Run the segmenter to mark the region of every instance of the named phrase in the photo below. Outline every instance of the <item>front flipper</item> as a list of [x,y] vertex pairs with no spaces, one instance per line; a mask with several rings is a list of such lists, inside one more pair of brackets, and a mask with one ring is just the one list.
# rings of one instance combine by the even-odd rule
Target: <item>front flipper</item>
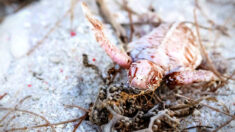
[[196,83],[203,83],[207,82],[214,81],[218,80],[218,78],[213,72],[205,70],[185,70],[187,71],[174,72],[168,75],[166,81],[166,82],[170,87],[177,86],[190,85]]
[[131,63],[132,63],[131,57],[130,57],[123,51],[119,49],[113,44],[109,41],[109,40],[105,35],[103,31],[103,25],[99,20],[95,19],[88,8],[85,3],[82,3],[82,7],[86,17],[91,24],[92,24],[94,32],[95,32],[95,36],[97,41],[105,51],[111,58],[114,62],[120,65],[121,67],[129,69],[127,68],[129,68]]

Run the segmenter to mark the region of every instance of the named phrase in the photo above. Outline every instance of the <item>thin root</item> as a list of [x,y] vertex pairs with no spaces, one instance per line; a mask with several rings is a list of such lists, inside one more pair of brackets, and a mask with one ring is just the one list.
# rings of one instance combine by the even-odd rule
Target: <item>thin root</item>
[[133,41],[132,40],[135,29],[134,28],[132,16],[132,13],[129,9],[128,5],[127,0],[123,0],[123,5],[125,10],[127,11],[130,24],[129,27],[130,25],[130,31],[129,42]]
[[90,111],[86,109],[79,106],[69,105],[63,105],[66,107],[72,108],[73,107],[77,108],[85,112],[89,112]]
[[221,75],[216,69],[208,55],[208,54],[205,49],[205,48],[202,43],[201,41],[198,25],[197,20],[196,9],[193,10],[194,15],[194,19],[196,28],[196,31],[200,47],[202,53],[206,59],[206,60],[209,64],[209,67],[212,72],[221,80],[224,81],[224,80]]
[[4,98],[7,94],[7,93],[2,94],[4,95],[0,95],[0,100]]
[[[233,117],[233,116],[226,112],[224,112],[218,109],[203,103],[199,103],[201,102],[198,103],[209,108],[217,112],[222,113],[228,116]],[[183,95],[178,94],[174,94],[178,97],[185,98],[186,99],[194,101],[194,99],[192,99]]]
[[[19,108],[12,108],[0,107],[0,110],[6,110],[13,111],[17,111],[30,114],[35,116],[39,117],[47,123],[47,125],[51,127],[53,132],[56,132],[55,127],[54,129],[54,125],[53,127],[50,122],[44,117],[36,113],[30,111],[18,109]],[[16,131],[14,127],[13,129],[7,130],[5,131]],[[19,130],[26,130],[29,128],[25,127],[21,129]]]
[[[53,27],[44,35],[42,39],[38,41],[34,47],[27,52],[27,54],[28,56],[32,54],[39,46],[43,44],[43,43],[49,36],[52,32],[54,32],[57,27],[58,27],[65,17],[69,15],[73,10],[73,8],[71,8],[67,11],[66,12],[62,17],[61,19],[57,20]],[[76,0],[74,3],[74,6],[78,1],[80,0]]]
[[[32,96],[28,96],[24,97],[24,98],[20,100],[18,104],[16,104],[14,108],[16,109],[17,108],[27,99],[31,97]],[[0,123],[6,119],[14,110],[10,111],[6,114],[4,115],[0,121]]]
[[235,120],[235,115],[233,115],[233,117],[229,120],[227,121],[223,124],[214,130],[213,132],[217,132],[218,131],[227,125],[232,121]]
[[[19,128],[9,129],[5,131],[11,131],[24,130],[36,128],[44,127],[48,127],[48,126],[47,122],[46,124],[37,125],[29,127],[25,127]],[[58,123],[52,123],[51,125],[55,126],[63,124],[65,124],[78,121],[79,120],[81,120],[81,117],[78,118],[69,120],[60,122]]]
[[74,126],[74,128],[73,132],[76,132],[77,129],[85,118],[88,116],[88,113],[87,113],[81,117],[80,118],[79,122]]

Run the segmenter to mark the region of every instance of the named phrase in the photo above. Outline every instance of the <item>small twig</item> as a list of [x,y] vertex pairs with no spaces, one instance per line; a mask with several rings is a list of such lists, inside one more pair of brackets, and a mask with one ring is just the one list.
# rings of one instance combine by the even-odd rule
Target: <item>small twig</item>
[[[219,25],[217,24],[211,19],[209,17],[201,7],[199,4],[198,0],[195,0],[196,9],[197,7],[201,13],[212,26],[213,27],[217,30],[221,32],[223,35],[228,36],[230,35],[226,32],[227,28],[225,26],[227,22],[228,24],[229,20],[233,17],[228,17],[223,25]],[[216,34],[215,40],[220,37],[218,35],[217,36]]]
[[122,45],[125,50],[126,48],[126,46],[125,46],[128,41],[127,38],[125,30],[121,25],[119,22],[118,24],[114,17],[109,10],[104,0],[96,0],[101,13],[106,21],[111,24],[115,31],[119,41]]
[[[27,53],[28,56],[32,54],[40,45],[42,45],[44,41],[48,38],[51,33],[55,31],[55,30],[60,24],[64,19],[64,18],[70,14],[71,12],[72,10],[73,12],[73,8],[70,8],[70,9],[66,11],[66,12],[62,17],[61,19],[57,20],[53,27],[44,35],[42,39],[38,41],[34,47],[30,49]],[[80,0],[76,0],[74,3],[74,6],[78,1]]]
[[74,127],[73,132],[76,132],[77,129],[85,118],[88,116],[89,110],[86,109],[79,106],[69,105],[64,105],[67,107],[75,107],[85,112],[86,112],[81,118],[80,116],[80,120]]
[[88,113],[84,114],[82,117],[81,116],[79,121],[74,127],[73,132],[76,132],[77,129],[85,118],[88,116]]
[[5,125],[5,129],[6,128],[9,126],[10,122],[14,120],[17,116],[15,115],[13,116],[9,119]]
[[219,39],[221,35],[221,33],[224,35],[229,36],[229,35],[226,31],[227,28],[225,26],[231,19],[231,17],[227,17],[222,25],[216,25],[215,28],[216,29],[220,31],[222,33],[217,32],[214,36],[215,36],[213,42],[213,47],[214,49],[217,45],[217,42]]
[[86,109],[79,106],[70,105],[66,105],[64,104],[65,107],[69,107],[70,108],[74,107],[79,109],[85,112],[89,112],[90,111]]
[[227,60],[234,60],[235,58],[235,57],[229,57],[231,58],[227,58]]
[[196,8],[198,8],[201,13],[207,20],[211,25],[215,25],[215,22],[208,17],[208,16],[204,11],[199,4],[198,0],[195,0],[195,4]]
[[208,55],[208,54],[205,49],[201,41],[200,34],[197,21],[196,9],[193,10],[194,15],[194,19],[196,28],[196,31],[200,47],[202,53],[206,59],[206,60],[209,64],[209,67],[213,73],[217,76],[218,76],[219,79],[223,81],[225,80],[221,77],[221,75],[216,69]]
[[4,98],[7,94],[7,93],[2,94],[4,95],[0,95],[0,100]]
[[197,126],[193,126],[186,128],[183,129],[183,131],[196,128],[214,128],[210,126],[206,126],[198,125]]
[[[209,108],[217,112],[222,113],[228,116],[233,117],[233,116],[228,113],[221,111],[218,109],[203,103],[200,102],[198,103]],[[184,98],[190,100],[195,101],[195,100],[190,98],[183,95],[178,94],[174,94],[178,97]]]
[[[28,96],[24,97],[24,98],[20,100],[18,104],[16,104],[14,108],[16,109],[17,108],[27,99],[31,97],[32,96]],[[6,119],[14,110],[13,110],[11,111],[10,111],[4,115],[0,121],[0,123]]]
[[70,7],[71,10],[70,15],[70,26],[71,30],[73,30],[73,26],[74,14],[74,9],[76,4],[76,0],[71,0]]
[[115,3],[119,5],[121,8],[121,9],[128,10],[126,11],[133,13],[131,14],[139,15],[139,13],[138,13],[129,7],[127,5],[125,8],[125,5],[119,1],[115,1]]
[[[212,28],[210,27],[208,27],[201,25],[198,24],[198,27],[202,29],[208,30],[212,30]],[[187,21],[183,21],[183,23],[190,24],[194,26],[196,26],[195,23],[196,22]]]
[[[53,132],[56,132],[55,127],[54,129],[54,125],[53,127],[50,122],[44,117],[36,113],[30,111],[18,109],[19,108],[12,108],[0,107],[0,110],[6,110],[13,111],[17,111],[30,114],[41,118],[42,119],[47,123],[47,125],[51,127]],[[14,127],[12,130],[11,128],[11,131],[15,131]],[[28,128],[26,127],[24,128],[27,128],[23,130],[25,130]]]
[[[144,21],[136,21],[131,23],[133,24],[131,25],[135,25],[138,26],[151,24],[152,25],[157,25],[161,24],[158,22]],[[121,23],[121,25],[126,26],[130,26],[130,23]]]
[[222,83],[217,86],[213,89],[211,90],[215,91],[219,88],[223,86],[228,83],[229,80],[235,80],[234,78],[232,78],[235,74],[235,69],[232,74],[228,77],[224,75],[221,75],[227,79],[223,81],[222,82]]
[[130,31],[129,42],[131,42],[133,37],[134,31],[135,29],[134,28],[132,16],[132,13],[129,9],[128,5],[127,0],[123,0],[123,5],[125,10],[127,11],[130,25],[129,24],[130,28]]
[[[5,131],[12,131],[23,130],[37,128],[43,127],[47,127],[48,126],[47,122],[46,124],[37,125],[29,127],[25,127],[19,128],[9,129]],[[50,125],[57,126],[58,125],[65,124],[78,121],[79,120],[81,120],[81,117],[78,118],[69,120],[60,122],[58,123],[53,123]]]
[[223,124],[214,130],[213,132],[216,132],[221,129],[227,125],[232,121],[235,120],[235,114],[231,119],[227,121]]

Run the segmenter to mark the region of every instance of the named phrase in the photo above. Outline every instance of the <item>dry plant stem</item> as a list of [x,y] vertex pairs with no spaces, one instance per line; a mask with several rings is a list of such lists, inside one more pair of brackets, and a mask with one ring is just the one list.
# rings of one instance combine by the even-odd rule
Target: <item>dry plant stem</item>
[[209,108],[217,112],[219,112],[231,117],[233,116],[229,114],[229,113],[221,111],[218,109],[203,103],[200,103],[200,104]]
[[[14,109],[15,107],[15,109],[19,107],[17,106],[19,106],[27,99],[31,97],[32,96],[27,96],[25,97],[19,101],[19,103],[15,105]],[[6,114],[4,115],[0,121],[0,123],[6,119],[14,110],[10,111]]]
[[89,112],[90,111],[86,109],[79,106],[69,105],[63,105],[66,107],[72,108],[73,107],[77,108],[85,112]]
[[209,64],[209,67],[214,74],[217,75],[220,80],[224,81],[224,80],[221,76],[221,75],[216,69],[209,57],[208,54],[205,49],[203,45],[202,44],[201,40],[198,26],[196,13],[196,9],[193,10],[194,15],[194,19],[196,28],[196,31],[198,39],[202,54],[203,54],[206,59],[206,60]]
[[6,129],[9,125],[10,123],[10,122],[14,120],[16,117],[15,115],[11,117],[7,122],[5,126]]
[[213,132],[216,132],[221,129],[227,125],[232,121],[235,120],[235,115],[233,115],[233,117],[229,120],[227,121],[223,124],[214,130]]
[[210,126],[206,126],[198,125],[196,126],[194,126],[183,129],[183,131],[196,128],[214,128]]
[[80,118],[79,122],[74,126],[74,128],[73,132],[76,132],[77,129],[85,118],[88,116],[88,113],[87,113],[81,117]]
[[[47,123],[47,125],[51,127],[53,132],[56,132],[55,127],[54,129],[54,125],[53,127],[50,122],[44,117],[36,113],[30,111],[18,109],[16,108],[12,108],[0,107],[0,110],[6,110],[13,111],[17,111],[30,114],[35,116],[39,117]],[[27,127],[23,127],[25,128],[21,128],[24,130],[29,129]],[[13,129],[10,130],[11,131],[15,131],[14,127]],[[9,131],[9,130],[5,130],[8,131]]]
[[[154,25],[159,25],[159,23],[155,22],[147,22],[149,21],[145,22],[147,21],[141,22],[142,21],[138,21],[136,22],[132,22],[133,27],[135,25],[137,25],[138,26],[151,24]],[[130,23],[123,23],[120,25],[126,26],[130,26]]]
[[[209,108],[217,112],[222,113],[228,116],[233,117],[233,116],[228,113],[221,111],[218,109],[203,103],[199,103],[201,102],[198,103]],[[195,100],[190,98],[183,95],[178,94],[174,94],[178,97],[184,98],[190,100],[195,101]]]
[[195,4],[196,8],[198,8],[201,13],[207,20],[212,26],[215,25],[215,22],[208,17],[208,16],[204,11],[199,4],[198,0],[195,0]]
[[[221,33],[217,32],[215,35],[215,38],[213,42],[213,47],[216,48],[218,39],[221,37]],[[226,18],[226,19],[221,27],[225,27],[226,24],[228,24],[232,17],[230,17]],[[224,33],[224,31],[222,31],[221,30],[222,34],[227,34],[229,33]],[[217,28],[218,26],[217,25],[216,29],[219,30],[221,29]]]
[[10,122],[14,120],[16,117],[15,115],[13,116],[9,119],[4,127],[5,130],[8,126],[9,126]]
[[133,37],[134,29],[133,21],[132,16],[132,12],[129,10],[127,9],[129,9],[127,0],[123,0],[124,8],[126,11],[127,11],[130,24],[129,27],[130,25],[130,31],[129,42],[131,42]]
[[[198,27],[202,29],[208,30],[212,30],[212,28],[210,27],[208,27],[201,25],[198,24]],[[188,21],[184,21],[183,23],[190,24],[194,26],[196,26],[195,23],[195,22]]]
[[[125,43],[126,45],[127,41],[126,34],[125,30],[121,25],[119,22],[118,24],[114,17],[109,10],[107,6],[107,5],[104,0],[96,0],[101,13],[106,21],[111,24],[115,31],[121,44],[124,46]],[[124,49],[126,48],[125,46]]]
[[64,106],[69,107],[75,107],[85,112],[86,112],[81,118],[80,116],[80,120],[74,127],[73,132],[76,132],[77,128],[79,127],[82,122],[88,115],[89,110],[87,110],[79,106],[67,105]]
[[227,58],[227,60],[235,60],[235,57],[229,57],[231,58]]
[[127,10],[127,11],[132,13],[133,14],[137,15],[140,14],[136,12],[129,7],[124,5],[124,4],[119,1],[115,1],[115,3],[119,5],[122,9]]
[[114,17],[111,13],[106,5],[105,1],[103,0],[97,0],[97,1],[99,5],[100,10],[103,15],[108,22],[111,23],[111,24],[116,31],[116,32],[119,37],[124,36],[126,36],[125,29],[118,23],[116,21]]
[[4,95],[0,95],[0,100],[4,98],[7,94],[7,93],[2,94]]
[[[53,27],[43,36],[43,38],[38,41],[34,47],[30,49],[27,53],[28,56],[32,54],[39,46],[43,44],[43,43],[49,36],[52,32],[54,32],[57,27],[58,27],[65,17],[69,15],[73,10],[73,8],[71,8],[67,11],[66,12],[62,17],[61,19],[57,20]],[[76,5],[76,3],[80,0],[75,0],[74,5]]]
[[[47,122],[46,124],[37,125],[29,127],[25,127],[19,128],[9,129],[5,131],[12,131],[23,130],[37,128],[44,127],[48,127],[48,126]],[[51,125],[55,126],[58,125],[65,124],[78,121],[79,120],[81,120],[81,117],[78,118],[69,120],[60,122],[58,123],[52,123]]]
[[76,0],[71,0],[70,7],[71,11],[70,14],[70,24],[71,28],[70,26],[71,30],[73,30],[73,26],[74,14],[74,9],[76,4]]
[[[212,30],[217,30],[223,34],[227,36],[229,36],[229,34],[225,31],[219,28],[220,27],[225,27],[225,25],[229,22],[227,18],[223,25],[218,27],[219,26],[209,27],[203,26],[198,24],[199,28],[211,31],[212,33]],[[184,21],[184,23],[186,23],[191,24],[195,26],[195,23],[193,22],[188,21]],[[214,41],[214,45],[219,36],[214,37],[216,38]],[[217,35],[219,34],[218,32]],[[231,20],[231,17],[230,18]]]
[[[229,36],[229,34],[223,29],[226,29],[225,25],[227,24],[232,17],[228,17],[223,25],[218,25],[211,19],[209,17],[201,7],[199,4],[198,0],[195,0],[195,4],[196,8],[198,8],[201,13],[207,20],[211,25],[213,27],[217,30],[218,30],[224,35]],[[218,37],[220,36],[216,37],[216,40]]]
[[[79,124],[86,118],[87,114],[87,112],[84,116],[74,119],[66,121],[64,121],[57,123],[56,123],[49,124],[54,126],[56,125],[59,125],[68,123],[75,122],[79,120],[80,120],[78,124]],[[28,127],[17,128],[6,130],[9,131],[23,130],[37,128],[43,127],[47,127],[50,125],[47,123],[45,124],[39,125]],[[85,112],[89,111],[79,106],[67,105],[64,106],[71,107],[75,107],[79,109],[84,111]]]
[[232,78],[235,74],[235,69],[233,72],[229,77],[225,76],[223,76],[227,79],[225,80],[215,88],[212,90],[215,91],[219,88],[223,86],[228,83],[229,80],[235,80],[234,78]]
[[[147,24],[156,25],[160,25],[158,24],[162,21],[160,19],[160,22],[146,21],[148,22],[144,21],[137,21],[133,22],[132,20],[132,23],[121,23],[121,25],[125,26],[129,26],[134,25],[132,26],[137,25],[138,26],[143,25],[147,25],[145,24],[149,25]],[[139,16],[142,14],[136,12],[129,7],[128,8],[127,4],[122,4],[118,1],[115,1],[120,7],[128,12],[128,13],[133,14]]]

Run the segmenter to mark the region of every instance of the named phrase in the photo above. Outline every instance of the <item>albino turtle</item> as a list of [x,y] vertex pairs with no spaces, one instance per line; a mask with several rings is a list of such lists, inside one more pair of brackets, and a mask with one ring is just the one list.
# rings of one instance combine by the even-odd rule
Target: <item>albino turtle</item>
[[94,18],[85,4],[82,4],[83,9],[86,17],[93,27],[93,29],[97,41],[114,62],[120,65],[120,66],[129,70],[128,74],[129,82],[130,86],[140,89],[156,89],[165,76],[168,76],[167,82],[170,84],[179,85],[185,85],[195,83],[204,82],[208,82],[213,80],[217,80],[218,78],[213,72],[205,70],[194,70],[202,63],[202,58],[200,50],[200,45],[195,41],[196,39],[191,29],[187,27],[184,23],[162,24],[151,32],[143,37],[139,39],[128,44],[128,48],[127,53],[119,49],[113,44],[109,40],[105,35],[103,31],[103,25],[101,22]]

